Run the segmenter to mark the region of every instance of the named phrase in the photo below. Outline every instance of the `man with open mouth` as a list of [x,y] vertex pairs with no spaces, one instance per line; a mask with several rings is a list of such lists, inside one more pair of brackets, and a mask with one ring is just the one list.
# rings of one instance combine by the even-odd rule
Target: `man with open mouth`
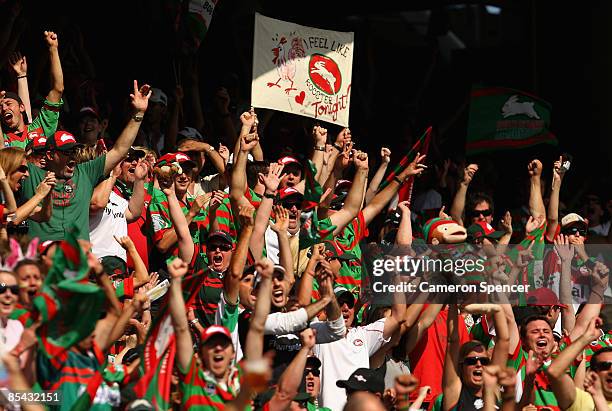
[[[17,147],[25,149],[30,141],[35,137],[43,135],[49,138],[55,133],[58,123],[60,109],[63,105],[62,96],[64,89],[64,83],[58,48],[58,36],[53,32],[44,31],[44,36],[48,47],[52,88],[49,92],[37,117],[30,122],[27,120],[26,107],[18,94],[13,92],[6,92],[3,98],[0,98],[0,118],[4,135],[5,147]],[[18,81],[27,81],[27,72],[18,76]]]
[[[148,104],[148,100],[150,93],[148,84],[140,88],[135,80],[134,87],[131,97],[131,103],[134,114],[125,127],[111,150],[95,159],[77,165],[74,156],[76,150],[79,145],[73,135],[66,131],[59,131],[47,138],[46,147],[46,170],[54,172],[57,182],[51,193],[52,213],[48,222],[41,222],[31,221],[29,232],[30,237],[37,237],[42,241],[64,239],[68,229],[75,225],[79,228],[78,238],[89,240],[89,204],[96,184],[106,175],[127,155],[128,151],[136,136]],[[46,171],[29,162],[28,167],[30,177],[25,180],[22,187],[23,197],[29,199],[34,196],[38,185],[45,177]]]

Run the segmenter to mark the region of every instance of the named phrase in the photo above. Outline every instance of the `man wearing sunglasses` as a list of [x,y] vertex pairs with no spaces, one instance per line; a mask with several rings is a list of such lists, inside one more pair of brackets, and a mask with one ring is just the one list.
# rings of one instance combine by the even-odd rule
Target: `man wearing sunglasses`
[[561,220],[561,233],[567,236],[570,244],[584,244],[586,237],[587,233],[588,225],[587,221],[579,215],[575,213],[571,213],[564,216]]
[[[145,85],[139,89],[136,81],[134,81],[134,89],[131,95],[131,103],[134,114],[119,136],[112,149],[105,154],[93,160],[76,165],[74,158],[75,150],[79,146],[73,135],[66,131],[59,131],[47,138],[46,170],[54,172],[58,181],[51,193],[53,211],[48,222],[41,223],[34,221],[30,221],[29,236],[38,237],[41,241],[52,240],[60,240],[64,238],[69,227],[76,225],[80,230],[78,234],[79,239],[89,240],[89,207],[94,188],[104,175],[108,175],[112,169],[124,159],[137,134],[148,105],[148,99],[150,95],[149,86]],[[37,186],[45,177],[45,171],[32,163],[28,163],[30,177],[26,179],[22,187],[23,197],[28,200],[34,196]]]
[[232,259],[233,251],[233,241],[231,237],[227,232],[221,231],[215,231],[209,235],[206,241],[206,253],[208,261],[208,266],[203,275],[203,285],[200,290],[195,302],[195,312],[198,320],[203,327],[207,327],[215,324],[215,317],[223,288],[224,279]]

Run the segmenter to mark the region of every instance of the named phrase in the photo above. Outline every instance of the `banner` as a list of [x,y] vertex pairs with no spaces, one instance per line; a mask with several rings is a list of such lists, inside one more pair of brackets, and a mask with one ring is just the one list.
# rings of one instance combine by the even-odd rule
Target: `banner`
[[270,18],[256,13],[254,40],[252,94],[252,106],[273,109],[309,117],[347,127],[349,123],[349,109],[352,74],[353,48],[354,34],[350,32],[339,32],[308,27]]
[[506,149],[524,148],[543,143],[557,144],[556,138],[549,130],[551,105],[537,97],[521,91],[505,88],[479,88],[473,87],[471,97],[467,136],[466,154],[470,155],[482,152]]

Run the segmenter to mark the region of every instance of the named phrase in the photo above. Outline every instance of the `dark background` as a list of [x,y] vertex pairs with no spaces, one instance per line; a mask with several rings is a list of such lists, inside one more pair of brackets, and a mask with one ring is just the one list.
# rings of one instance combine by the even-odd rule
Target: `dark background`
[[[461,165],[466,133],[469,91],[472,84],[511,87],[535,94],[552,104],[552,130],[558,137],[559,147],[544,145],[520,151],[494,153],[472,159],[481,166],[473,187],[494,191],[496,200],[511,208],[525,202],[521,194],[527,174],[526,164],[533,157],[543,160],[546,179],[556,157],[563,152],[572,153],[574,161],[565,181],[562,196],[568,207],[576,206],[585,193],[596,192],[605,200],[610,198],[611,155],[610,122],[612,79],[612,27],[607,20],[612,13],[612,4],[606,1],[594,1],[587,4],[545,1],[499,1],[462,3],[447,1],[379,1],[366,3],[347,1],[277,1],[219,0],[212,23],[197,55],[201,97],[205,110],[209,111],[214,92],[220,85],[229,88],[237,114],[249,104],[254,12],[306,25],[355,32],[351,128],[360,148],[367,149],[376,160],[382,143],[392,147],[395,159],[400,157],[427,125],[433,124],[436,131],[436,146],[430,157],[431,163],[451,158]],[[177,1],[138,1],[74,2],[23,2],[22,20],[15,26],[24,30],[17,47],[28,55],[28,63],[33,66],[45,55],[42,32],[47,27],[60,33],[60,49],[73,40],[74,27],[78,27],[95,68],[96,80],[111,108],[111,129],[120,129],[123,105],[134,78],[161,88],[170,94],[174,86],[173,63],[182,52],[178,46],[181,35],[172,28]],[[298,152],[310,145],[304,135],[311,122],[306,119],[276,113],[263,135],[270,159],[290,140]],[[448,48],[441,38],[448,38],[449,30],[465,44],[464,48]],[[67,82],[70,77],[69,63],[63,61]],[[2,6],[7,11],[14,2],[6,1]],[[3,68],[4,86],[9,78]]]

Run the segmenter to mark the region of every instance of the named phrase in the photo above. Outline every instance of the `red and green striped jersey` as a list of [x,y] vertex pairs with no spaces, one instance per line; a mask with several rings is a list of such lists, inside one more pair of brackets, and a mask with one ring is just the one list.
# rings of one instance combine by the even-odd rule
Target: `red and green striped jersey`
[[189,366],[188,370],[183,370],[178,366],[180,382],[180,389],[182,393],[182,399],[181,410],[205,411],[224,410],[226,403],[234,399],[240,391],[240,380],[243,374],[241,362],[231,368],[228,379],[227,387],[221,387],[212,375],[199,367],[194,359],[192,359]]
[[38,137],[43,136],[52,137],[57,129],[60,109],[63,104],[63,99],[58,103],[53,103],[45,100],[41,109],[38,115],[33,122],[29,124],[23,132],[17,133],[9,132],[4,134],[5,147],[16,147],[26,149],[29,142]]
[[[544,364],[536,373],[534,386],[535,394],[534,406],[538,407],[548,407],[554,411],[561,411],[544,370],[550,366],[551,360],[547,360]],[[507,362],[508,367],[511,367],[517,370],[517,379],[520,384],[517,384],[517,398],[522,396],[526,377],[526,363],[528,358],[528,354],[519,344],[514,352]]]
[[341,266],[338,277],[335,279],[336,284],[345,287],[355,295],[358,295],[361,288],[362,280],[362,253],[359,242],[367,236],[367,226],[362,211],[360,211],[357,217],[343,229],[341,233],[334,238],[334,244],[340,251],[351,253],[357,258],[353,260],[341,260]]
[[[234,219],[230,202],[229,194],[226,194],[221,204],[216,211],[215,218],[219,228],[219,230],[224,231],[230,234],[232,238],[236,241],[239,229],[238,222]],[[262,198],[249,187],[245,193],[245,196],[250,203],[258,210]]]
[[[48,407],[52,410],[70,410],[83,394],[96,375],[97,371],[106,362],[106,356],[94,342],[93,349],[85,354],[73,349],[67,352],[64,356],[50,360],[42,353],[37,354],[37,380],[43,390],[61,391],[62,404]],[[119,369],[114,366],[103,371],[103,376],[109,379],[105,383],[101,383],[97,388],[90,410],[100,411],[105,410],[110,410],[120,405],[120,396],[119,387],[113,383],[125,382],[126,374],[124,369]]]
[[[155,244],[161,241],[165,233],[172,228],[172,225],[167,198],[161,191],[157,191],[152,195],[148,210],[150,218],[152,231],[150,236]],[[203,254],[202,245],[210,230],[209,217],[206,210],[201,210],[192,220],[189,226],[190,231],[194,244],[198,246],[198,254]],[[178,246],[175,244],[163,257],[166,259],[177,257],[178,253]],[[179,200],[183,212],[187,214],[192,204],[193,199],[188,198],[186,203]]]
[[215,324],[215,318],[223,287],[223,274],[218,273],[209,269],[206,269],[203,276],[202,285],[195,299],[194,308],[195,313],[203,327],[207,327]]

